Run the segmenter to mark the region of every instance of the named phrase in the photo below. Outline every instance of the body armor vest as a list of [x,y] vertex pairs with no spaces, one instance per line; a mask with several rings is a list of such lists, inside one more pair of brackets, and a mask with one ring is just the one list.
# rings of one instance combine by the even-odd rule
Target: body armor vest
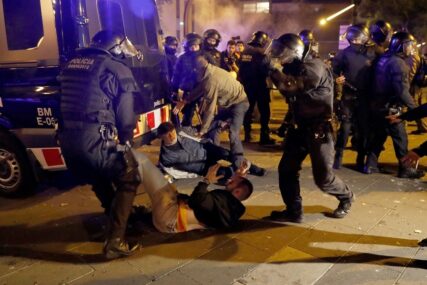
[[100,77],[105,71],[105,65],[106,61],[111,60],[110,56],[106,54],[89,54],[76,57],[68,62],[63,69],[61,75],[61,87],[62,91],[60,107],[62,116],[61,120],[65,124],[70,121],[87,123],[110,124],[115,124],[115,117],[111,99],[107,97],[100,87]]

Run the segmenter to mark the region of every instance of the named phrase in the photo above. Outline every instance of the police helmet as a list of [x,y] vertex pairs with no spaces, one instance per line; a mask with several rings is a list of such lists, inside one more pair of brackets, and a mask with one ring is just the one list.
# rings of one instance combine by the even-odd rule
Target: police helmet
[[[218,47],[218,46],[221,41],[221,36],[219,32],[215,29],[207,29],[203,34],[203,41],[204,45],[208,48],[214,48]],[[209,43],[208,40],[209,38],[213,38],[215,41],[215,43]]]
[[309,30],[305,29],[306,30],[302,30],[299,34],[300,37],[304,43],[304,44],[308,46],[309,45],[313,43],[317,42],[315,39],[313,32]]
[[362,24],[356,24],[348,27],[346,31],[345,37],[350,44],[359,44],[364,45],[368,43],[370,39],[370,33],[368,27]]
[[197,46],[201,47],[203,41],[201,36],[195,33],[190,33],[186,35],[184,40],[183,43],[183,47],[185,52],[186,52],[190,51],[190,47],[193,45],[199,45]]
[[92,39],[90,46],[93,47],[104,50],[109,53],[116,57],[125,58],[137,56],[139,60],[142,60],[142,54],[136,48],[132,43],[123,33],[116,31],[104,30],[100,30],[102,31],[97,32]]
[[392,28],[391,24],[382,20],[378,20],[378,21],[371,25],[370,27],[370,31],[372,39],[375,43],[379,45],[387,41],[388,40],[389,42],[393,31]]
[[165,38],[165,45],[178,45],[178,41],[176,37],[172,36],[168,36],[166,37]]
[[254,47],[259,47],[263,48],[267,45],[270,40],[268,34],[262,31],[257,31],[252,34],[252,38],[251,39],[248,43],[248,45],[250,45]]
[[301,60],[303,59],[304,47],[305,49],[304,43],[298,35],[290,33],[282,34],[279,38],[273,40],[269,53],[270,57],[273,58],[279,59],[281,64],[289,63],[293,61],[294,59]]
[[169,54],[173,54],[173,56],[176,52],[178,44],[178,41],[176,37],[172,36],[167,36],[165,39],[164,45],[166,53]]
[[319,49],[319,45],[317,41],[314,36],[313,32],[310,30],[305,29],[300,32],[299,35],[303,42],[304,42],[305,48],[304,54],[307,54],[309,51],[314,57],[318,57]]
[[408,56],[416,50],[415,46],[416,40],[410,33],[402,31],[393,34],[389,45],[389,51],[395,54],[404,54],[402,55]]

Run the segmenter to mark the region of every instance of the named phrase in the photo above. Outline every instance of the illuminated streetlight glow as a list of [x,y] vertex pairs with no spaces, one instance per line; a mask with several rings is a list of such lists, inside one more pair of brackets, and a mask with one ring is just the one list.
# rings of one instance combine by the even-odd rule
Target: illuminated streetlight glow
[[329,21],[335,18],[351,9],[355,7],[355,4],[352,4],[335,13],[326,18],[322,18],[320,21],[320,25],[324,25]]
[[426,45],[426,42],[422,42],[424,43],[417,44],[417,47],[420,47]]

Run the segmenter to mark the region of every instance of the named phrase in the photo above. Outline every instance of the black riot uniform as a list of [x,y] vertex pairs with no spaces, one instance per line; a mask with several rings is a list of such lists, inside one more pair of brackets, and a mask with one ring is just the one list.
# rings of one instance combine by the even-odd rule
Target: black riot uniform
[[[136,124],[136,116],[134,112],[133,92],[137,91],[137,85],[129,68],[115,56],[134,55],[136,51],[125,36],[103,30],[94,36],[91,47],[82,50],[63,67],[60,79],[62,93],[60,103],[61,115],[58,134],[63,156],[69,169],[86,183],[91,184],[95,193],[109,217],[109,224],[106,243],[104,250],[107,258],[114,258],[131,254],[138,246],[130,246],[124,239],[127,222],[140,180],[136,163],[131,152],[129,143],[133,137],[133,130]],[[121,150],[116,146],[116,138],[118,139]]]
[[331,120],[333,104],[333,77],[329,68],[319,59],[307,59],[303,61],[304,44],[296,34],[285,34],[272,42],[270,68],[270,77],[289,103],[293,113],[293,125],[286,134],[283,156],[278,166],[279,176],[279,185],[283,200],[286,205],[287,209],[281,212],[273,211],[270,219],[283,221],[302,222],[302,198],[300,194],[299,174],[303,160],[310,154],[315,183],[324,192],[334,196],[340,201],[338,208],[333,212],[333,217],[342,218],[348,213],[354,196],[345,183],[333,173],[332,166],[334,149],[332,135]]
[[425,173],[415,169],[406,167],[400,163],[400,159],[408,153],[408,139],[404,123],[390,124],[384,116],[399,113],[402,107],[405,106],[411,109],[416,107],[416,106],[409,92],[409,68],[405,60],[415,49],[414,44],[415,40],[412,35],[406,32],[397,32],[392,37],[388,51],[379,59],[375,69],[374,90],[374,95],[371,105],[372,113],[375,115],[371,121],[373,125],[372,137],[368,144],[369,151],[365,171],[367,174],[378,171],[378,159],[384,143],[388,135],[391,135],[396,156],[399,161],[399,171],[398,176],[404,178],[419,178]]
[[[190,33],[186,35],[183,43],[184,53],[178,57],[174,70],[171,83],[172,87],[172,91],[176,93],[179,89],[183,91],[183,97],[185,98],[190,90],[191,90],[195,87],[197,79],[197,73],[195,60],[201,52],[202,38],[200,35],[194,33]],[[195,110],[196,102],[193,103],[186,105],[182,111],[183,115],[181,123],[182,126],[192,126],[192,118]],[[195,50],[192,49],[192,46],[198,48]]]
[[215,29],[207,29],[203,34],[203,38],[202,53],[209,63],[219,67],[221,66],[221,53],[217,48],[218,46],[221,41],[221,36],[219,32]]
[[347,28],[346,37],[350,45],[335,56],[332,61],[332,68],[336,76],[344,75],[346,82],[342,89],[342,95],[338,103],[339,109],[338,116],[341,124],[337,135],[337,139],[335,147],[336,153],[334,163],[334,168],[338,169],[341,167],[343,152],[348,140],[351,129],[353,129],[353,135],[357,134],[356,147],[357,153],[356,166],[359,171],[363,171],[366,155],[366,145],[368,134],[368,103],[370,90],[369,89],[372,78],[372,63],[374,59],[374,54],[368,53],[368,49],[370,34],[368,28],[362,25],[354,25]]
[[177,59],[176,52],[177,52],[178,42],[177,38],[173,36],[166,36],[164,45],[167,62],[169,79],[171,79],[173,75],[174,67],[176,63]]
[[265,49],[270,41],[269,37],[266,33],[259,31],[254,33],[246,48],[241,55],[240,60],[238,77],[244,87],[244,88],[249,100],[250,106],[245,116],[244,123],[245,137],[245,141],[248,142],[251,140],[251,133],[252,115],[255,107],[257,104],[260,115],[260,123],[261,127],[260,138],[260,144],[274,144],[274,140],[269,137],[270,104],[270,93],[266,81],[268,74],[268,68],[265,53]]

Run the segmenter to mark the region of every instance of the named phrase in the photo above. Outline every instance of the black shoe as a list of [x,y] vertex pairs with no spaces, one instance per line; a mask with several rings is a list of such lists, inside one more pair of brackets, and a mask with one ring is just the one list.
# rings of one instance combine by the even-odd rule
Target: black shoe
[[352,192],[352,195],[350,199],[342,200],[332,214],[332,217],[335,218],[344,218],[350,211],[350,210],[352,203],[355,199],[355,196]]
[[415,130],[413,131],[409,134],[417,135],[426,134],[427,132],[427,131],[423,130]]
[[380,169],[378,167],[366,166],[363,169],[363,173],[368,174],[379,173],[380,171]]
[[120,238],[113,238],[115,239],[110,239],[105,242],[105,245],[103,249],[104,256],[108,259],[114,259],[128,256],[133,255],[136,251],[140,249],[141,245],[138,243],[131,245],[127,242],[123,240]]
[[259,142],[260,145],[274,145],[276,141],[276,140],[269,137],[265,137],[267,138],[261,138]]
[[399,171],[398,176],[400,178],[406,178],[415,179],[423,177],[425,174],[426,173],[422,170],[413,168],[404,168]]
[[265,176],[267,172],[267,170],[265,168],[259,167],[253,164],[252,164],[249,169],[249,174],[251,174],[257,176]]
[[282,210],[284,211],[272,211],[270,215],[269,219],[274,221],[283,222],[302,223],[303,217],[302,213],[299,213],[291,212],[287,210]]
[[422,240],[417,244],[423,247],[427,246],[427,238]]

